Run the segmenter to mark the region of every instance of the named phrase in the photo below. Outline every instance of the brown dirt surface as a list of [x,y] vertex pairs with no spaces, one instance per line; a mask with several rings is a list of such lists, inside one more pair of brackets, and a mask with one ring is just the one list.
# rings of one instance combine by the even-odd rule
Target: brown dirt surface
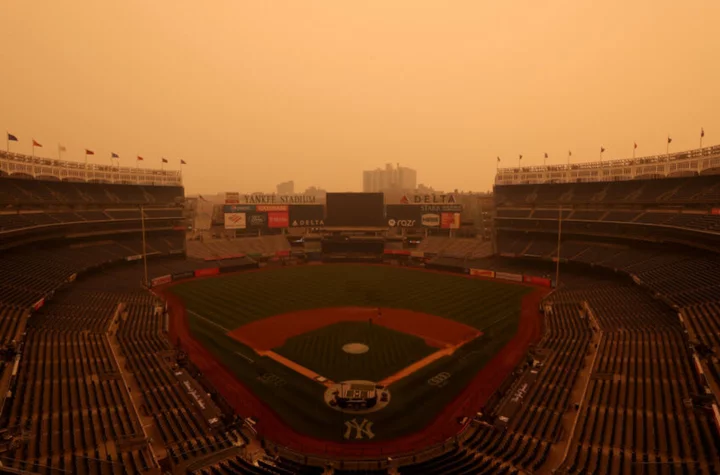
[[377,325],[423,338],[429,346],[440,348],[455,346],[478,337],[482,334],[479,330],[461,323],[433,315],[401,309],[382,308],[380,317],[377,316],[377,307],[370,308],[362,307],[338,307],[336,308],[319,308],[286,313],[259,320],[242,326],[228,333],[234,339],[258,351],[266,351],[280,347],[290,338],[340,322],[372,320],[373,325]]

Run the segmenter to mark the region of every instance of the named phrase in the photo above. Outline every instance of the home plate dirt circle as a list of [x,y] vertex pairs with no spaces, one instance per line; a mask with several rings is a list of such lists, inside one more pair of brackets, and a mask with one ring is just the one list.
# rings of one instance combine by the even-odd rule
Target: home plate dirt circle
[[363,354],[368,352],[370,347],[365,344],[361,343],[348,343],[342,346],[342,350],[347,353],[352,354]]
[[386,407],[390,401],[390,393],[387,387],[379,385],[375,382],[362,380],[350,380],[330,385],[326,390],[324,394],[324,400],[331,408],[345,413],[356,414],[366,414],[378,411]]

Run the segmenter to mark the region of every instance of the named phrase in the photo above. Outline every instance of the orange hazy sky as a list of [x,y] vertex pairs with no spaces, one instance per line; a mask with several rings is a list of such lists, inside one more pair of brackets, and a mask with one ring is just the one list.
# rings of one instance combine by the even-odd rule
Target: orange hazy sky
[[706,132],[704,145],[720,144],[720,0],[574,0],[482,1],[364,0],[232,1],[126,0],[115,2],[82,0],[6,1],[0,2],[0,127],[20,137],[10,150],[31,153],[31,137],[44,145],[35,153],[56,158],[58,142],[68,147],[63,159],[83,160],[83,148],[95,150],[94,162],[108,163],[111,151],[120,154],[122,163],[134,166],[137,153],[145,157],[144,167],[159,166],[162,155],[176,168],[180,158],[188,162],[184,175],[187,192],[272,191],[276,183],[293,178],[300,190],[313,184],[337,191],[362,189],[362,170],[397,162],[418,170],[418,181],[439,189],[488,190],[491,186],[498,156],[510,167],[522,152],[524,164],[541,164],[547,151],[550,163],[564,163],[570,148],[576,161],[597,161],[601,145],[607,148],[605,159],[632,156],[633,141],[638,142],[638,156],[665,152],[667,133],[674,139],[670,150],[697,148],[701,126]]

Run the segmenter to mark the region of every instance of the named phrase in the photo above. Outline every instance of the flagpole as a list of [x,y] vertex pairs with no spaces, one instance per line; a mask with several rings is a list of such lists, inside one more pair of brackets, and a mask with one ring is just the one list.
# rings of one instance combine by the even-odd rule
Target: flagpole
[[702,150],[702,145],[704,134],[704,129],[701,128],[700,141],[700,147]]
[[669,155],[669,153],[670,137],[668,133],[668,137],[666,145],[666,155]]
[[6,131],[6,153],[9,153],[9,132]]
[[633,150],[633,160],[635,159],[636,149],[634,145]]

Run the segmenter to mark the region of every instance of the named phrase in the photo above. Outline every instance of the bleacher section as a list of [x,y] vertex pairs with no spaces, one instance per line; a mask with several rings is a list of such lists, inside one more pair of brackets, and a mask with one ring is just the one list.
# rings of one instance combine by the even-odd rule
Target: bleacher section
[[82,205],[109,204],[138,205],[174,204],[184,196],[184,188],[177,186],[145,186],[131,185],[86,183],[55,181],[46,181],[0,177],[0,205]]
[[517,185],[496,186],[494,191],[496,207],[521,207],[525,205],[550,204],[619,204],[628,205],[660,203],[693,205],[716,203],[720,200],[720,176],[716,175],[610,182]]
[[253,257],[256,256],[274,256],[279,252],[289,252],[291,248],[285,236],[279,235],[275,236],[247,237],[232,239],[208,239],[201,241],[196,240],[187,242],[187,256],[202,259],[214,259],[240,255],[242,254]]
[[454,238],[430,236],[424,239],[417,248],[417,251],[426,253],[451,257],[463,257],[472,258],[485,257],[492,254],[492,248],[491,243],[482,241],[478,239],[466,238]]
[[[562,223],[560,288],[545,302],[554,311],[569,305],[585,309],[585,319],[593,322],[597,347],[585,394],[577,403],[580,409],[561,471],[578,473],[718,473],[720,438],[710,408],[720,397],[720,340],[717,336],[720,320],[716,316],[720,307],[720,255],[707,250],[720,250],[720,175],[625,182],[496,186],[497,244],[499,255],[517,258],[516,266],[545,268],[553,276],[558,255],[558,209],[566,210]],[[626,283],[597,284],[578,281],[577,274],[596,274],[590,266],[626,276]]]

